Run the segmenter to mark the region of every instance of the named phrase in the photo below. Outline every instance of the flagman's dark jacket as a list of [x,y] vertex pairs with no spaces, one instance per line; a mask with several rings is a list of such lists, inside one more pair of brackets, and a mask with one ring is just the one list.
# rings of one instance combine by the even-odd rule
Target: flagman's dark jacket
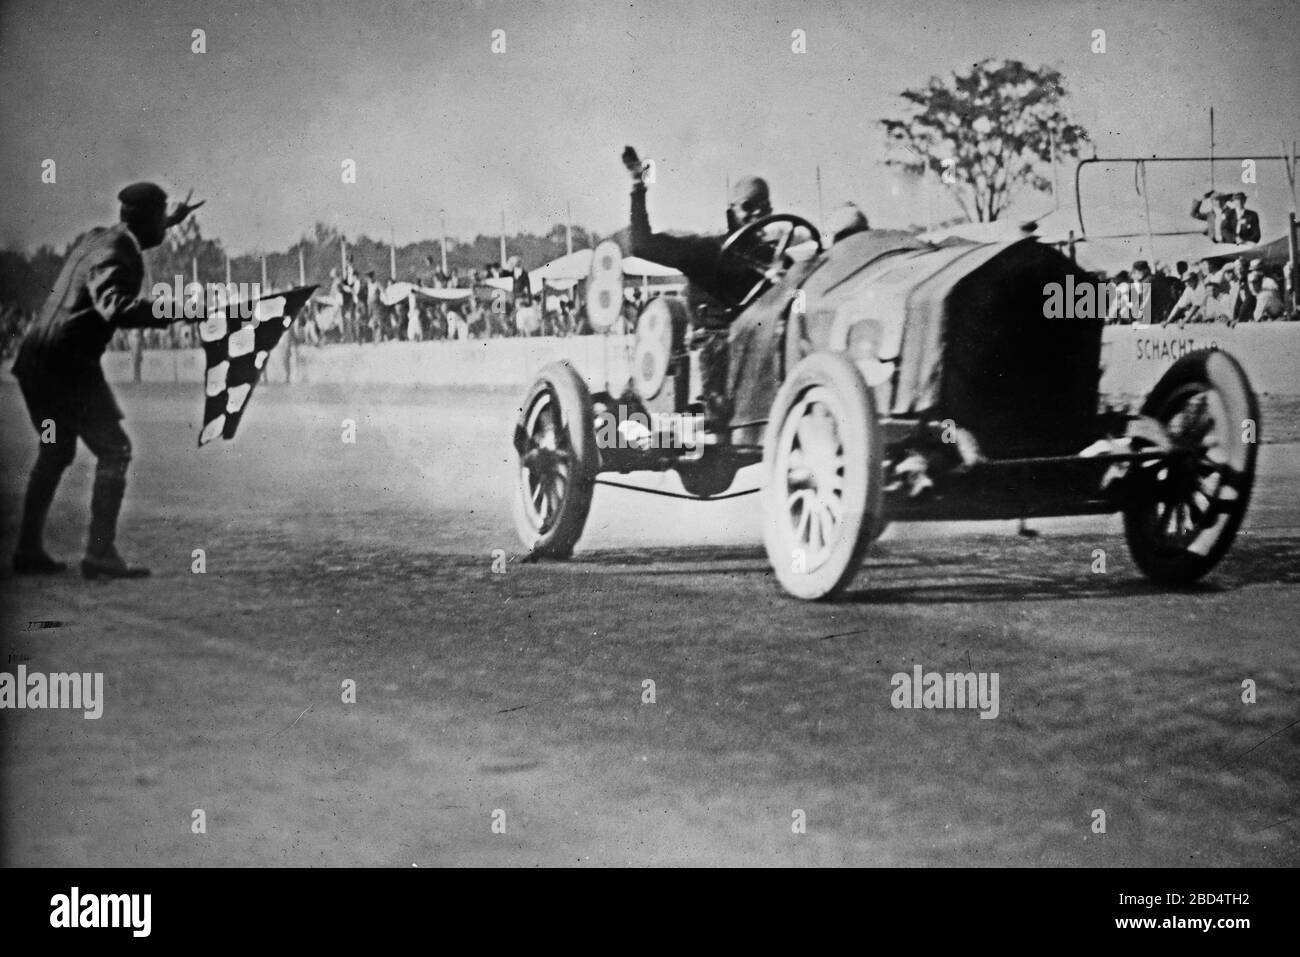
[[122,413],[102,372],[100,358],[117,328],[164,327],[170,320],[153,316],[152,302],[141,296],[144,273],[142,249],[125,224],[91,230],[74,244],[39,318],[24,337],[14,367],[33,424],[42,438],[27,489],[20,532],[19,553],[40,555],[42,528],[61,476],[74,457],[80,439],[98,459],[92,493],[88,556],[111,556],[132,446],[121,424]]
[[152,301],[142,294],[145,267],[140,246],[124,222],[111,227],[92,229],[74,244],[40,315],[22,341],[13,370],[28,397],[39,402],[86,401],[107,403],[111,408],[102,410],[120,419],[122,415],[105,380],[99,361],[114,333],[119,328],[165,327],[170,320],[154,317]]

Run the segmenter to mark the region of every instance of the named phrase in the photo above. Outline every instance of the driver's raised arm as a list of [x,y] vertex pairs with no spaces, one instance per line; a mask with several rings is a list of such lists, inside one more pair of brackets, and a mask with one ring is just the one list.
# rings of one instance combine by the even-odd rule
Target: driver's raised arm
[[676,236],[651,231],[646,204],[646,185],[637,181],[632,187],[630,221],[630,250],[631,254],[680,271],[694,281],[709,281],[716,269],[720,247],[719,241],[715,238],[699,236]]

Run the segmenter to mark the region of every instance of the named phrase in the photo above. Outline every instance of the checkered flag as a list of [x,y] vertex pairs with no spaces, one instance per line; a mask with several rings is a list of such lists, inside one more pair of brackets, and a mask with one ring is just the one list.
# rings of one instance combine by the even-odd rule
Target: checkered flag
[[198,438],[199,448],[219,436],[228,440],[234,436],[269,354],[317,286],[309,286],[263,297],[252,304],[250,318],[239,318],[241,314],[250,311],[246,304],[232,304],[225,308],[214,309],[198,327],[206,358],[204,423]]

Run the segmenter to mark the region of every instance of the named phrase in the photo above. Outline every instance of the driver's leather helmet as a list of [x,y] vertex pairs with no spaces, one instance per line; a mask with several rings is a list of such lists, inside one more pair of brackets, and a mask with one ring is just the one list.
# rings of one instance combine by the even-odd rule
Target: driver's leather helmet
[[748,223],[771,214],[772,210],[768,184],[763,178],[752,175],[744,175],[736,182],[732,189],[727,212],[728,230],[733,231]]
[[[769,186],[765,179],[754,175],[744,175],[732,186],[727,209],[728,233],[732,233],[749,224],[770,215],[772,211]],[[698,323],[707,328],[725,328],[734,316],[734,311],[695,283],[689,283],[686,290],[687,300]],[[748,239],[743,248],[733,247],[734,253],[744,256],[748,254],[763,258],[757,251],[768,243],[761,234],[756,233]],[[716,283],[727,285],[735,284],[746,289],[754,280],[746,275],[726,278],[720,273],[715,276]]]

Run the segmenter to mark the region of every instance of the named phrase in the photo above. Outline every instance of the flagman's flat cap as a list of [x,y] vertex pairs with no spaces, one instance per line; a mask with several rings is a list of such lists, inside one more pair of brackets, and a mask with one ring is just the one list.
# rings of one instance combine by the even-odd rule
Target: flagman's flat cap
[[148,182],[138,182],[123,188],[118,195],[118,199],[122,204],[137,208],[165,208],[167,200],[167,195],[163,189],[155,184]]

